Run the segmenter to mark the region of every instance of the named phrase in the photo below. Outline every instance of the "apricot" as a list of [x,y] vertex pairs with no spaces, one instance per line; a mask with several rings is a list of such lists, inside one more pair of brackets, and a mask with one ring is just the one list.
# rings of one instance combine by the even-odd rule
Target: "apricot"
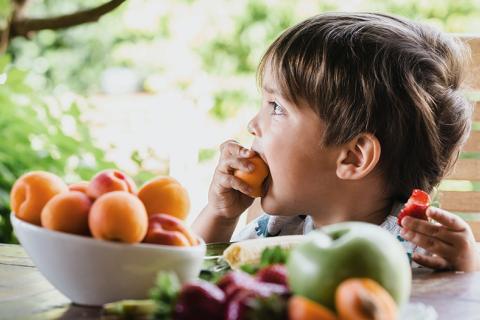
[[316,302],[304,297],[300,296],[294,296],[289,299],[288,304],[288,319],[291,320],[336,320],[337,318],[335,314],[326,307]]
[[84,193],[77,191],[71,191],[58,194],[51,199],[44,207],[41,214],[41,222],[42,226],[48,229],[58,231],[83,235],[87,235],[90,233],[88,223],[88,216],[92,203],[89,197]]
[[16,216],[20,219],[39,226],[41,223],[41,214],[42,210],[48,201],[56,195],[68,191],[68,186],[55,174],[43,171],[32,171],[20,177],[14,184],[10,193],[11,207]]
[[261,157],[256,155],[251,158],[247,159],[254,164],[255,168],[253,172],[247,172],[239,170],[235,170],[234,176],[238,178],[244,182],[252,188],[252,195],[255,197],[261,197],[263,193],[262,186],[264,181],[268,175],[269,171],[268,167]]
[[339,317],[343,320],[374,320],[387,319],[392,320],[397,319],[398,313],[397,307],[395,302],[388,292],[374,280],[367,278],[351,278],[342,282],[336,289],[335,300],[336,307]]
[[125,191],[134,194],[136,193],[136,186],[132,178],[122,172],[118,170],[111,169],[107,169],[96,174],[92,179],[87,188],[87,195],[93,199],[97,199],[102,195],[109,192],[118,191]]
[[148,215],[142,202],[134,195],[125,191],[114,191],[105,194],[96,200],[90,210],[88,222],[90,230],[94,238],[98,239],[123,242],[126,243],[137,243],[142,241],[146,234],[148,225]]
[[83,192],[85,195],[87,192],[87,190],[89,183],[88,181],[81,181],[79,182],[73,183],[69,185],[68,186],[69,190],[72,191],[76,191]]
[[183,223],[183,221],[177,218],[167,214],[154,214],[149,216],[148,229],[144,242],[166,245],[181,246],[193,246],[199,244],[195,238]]
[[190,202],[188,192],[178,181],[171,177],[161,176],[153,179],[141,187],[138,193],[138,196],[144,204],[149,215],[160,213],[168,214],[180,219],[183,220],[187,217],[190,207]]

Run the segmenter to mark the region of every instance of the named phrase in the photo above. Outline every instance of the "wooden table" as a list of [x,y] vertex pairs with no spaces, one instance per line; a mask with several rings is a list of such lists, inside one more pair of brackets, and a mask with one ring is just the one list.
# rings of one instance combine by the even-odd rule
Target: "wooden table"
[[[21,246],[0,244],[0,319],[99,319],[101,314],[101,308],[84,307],[71,304],[69,300],[50,285],[34,266]],[[436,309],[440,320],[445,319],[467,320],[480,319],[480,272],[466,274],[449,272],[435,273],[420,270],[414,272],[413,287],[411,301],[431,305]]]

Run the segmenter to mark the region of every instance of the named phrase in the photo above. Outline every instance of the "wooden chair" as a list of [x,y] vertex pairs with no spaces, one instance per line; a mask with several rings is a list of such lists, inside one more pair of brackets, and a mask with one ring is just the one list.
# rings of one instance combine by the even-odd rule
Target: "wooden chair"
[[476,35],[459,35],[462,40],[470,46],[472,57],[466,80],[468,91],[468,96],[474,105],[473,122],[472,130],[469,138],[463,148],[462,153],[453,170],[444,180],[440,186],[438,196],[439,207],[458,214],[468,222],[474,233],[476,240],[480,242],[480,122],[480,34]]
[[[480,34],[478,35],[460,35],[461,39],[470,46],[472,55],[471,65],[468,69],[468,74],[466,80],[467,86],[469,90],[468,94],[475,106],[473,118],[474,122],[473,129],[460,158],[456,164],[451,174],[447,176],[445,180],[440,186],[438,194],[436,198],[440,207],[455,213],[459,215],[468,222],[474,232],[477,241],[480,241]],[[257,198],[247,212],[247,223],[255,218],[263,211]]]

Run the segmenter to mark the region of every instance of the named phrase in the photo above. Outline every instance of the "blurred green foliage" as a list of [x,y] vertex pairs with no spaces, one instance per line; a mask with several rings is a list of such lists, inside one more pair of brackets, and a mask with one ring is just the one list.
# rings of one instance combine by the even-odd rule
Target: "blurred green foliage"
[[82,107],[74,101],[66,105],[55,99],[45,99],[25,83],[27,73],[11,66],[9,56],[3,54],[0,58],[0,130],[2,134],[0,141],[0,242],[15,242],[9,220],[9,191],[17,178],[28,171],[35,170],[46,170],[57,174],[69,182],[89,179],[99,169],[116,166],[104,159],[104,151],[94,145],[87,126],[82,120]]
[[[253,74],[261,56],[267,47],[284,29],[309,16],[326,11],[378,11],[402,16],[435,25],[448,32],[474,32],[480,29],[480,0],[367,0],[359,1],[309,0],[294,1],[290,0],[237,0],[234,4],[227,0],[218,0],[213,3],[207,0],[185,1],[130,0],[115,11],[105,16],[96,24],[88,24],[56,32],[45,30],[30,39],[17,38],[11,44],[9,52],[19,66],[37,75],[35,84],[42,88],[54,89],[64,85],[80,93],[89,93],[99,91],[102,71],[109,67],[120,66],[135,69],[144,79],[153,74],[164,74],[177,66],[162,62],[162,57],[154,54],[160,49],[170,50],[168,43],[175,42],[179,35],[175,30],[178,23],[177,11],[185,7],[187,12],[203,6],[204,10],[195,10],[192,14],[202,14],[208,17],[209,12],[222,8],[233,26],[225,27],[224,22],[207,19],[200,25],[193,24],[187,27],[214,32],[213,36],[198,40],[193,39],[185,44],[192,53],[192,57],[201,59],[203,70],[211,74],[226,75]],[[64,13],[99,4],[98,0],[67,1],[57,0],[33,1],[29,6],[27,13],[33,16],[46,16]],[[0,0],[0,17],[5,17],[8,9],[9,0]],[[148,10],[157,14],[154,18],[147,16]],[[145,19],[145,23],[132,22],[134,16],[138,20]],[[224,93],[220,91],[216,94],[221,97]],[[146,54],[149,49],[153,55]]]

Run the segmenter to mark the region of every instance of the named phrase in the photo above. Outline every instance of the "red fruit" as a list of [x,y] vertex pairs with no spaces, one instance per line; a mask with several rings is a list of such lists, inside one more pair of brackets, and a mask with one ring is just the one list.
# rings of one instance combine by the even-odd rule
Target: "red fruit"
[[225,292],[228,303],[239,291],[248,291],[253,292],[260,296],[266,297],[272,294],[277,294],[283,296],[289,295],[289,290],[285,286],[274,283],[260,282],[248,274],[241,272],[234,271],[228,273],[218,282],[218,286]]
[[428,220],[426,213],[426,211],[430,204],[430,199],[429,195],[425,192],[418,189],[414,189],[410,197],[404,207],[400,212],[398,216],[398,225],[402,226],[401,221],[402,223],[403,218],[407,216],[424,220]]
[[263,282],[278,284],[283,286],[288,287],[287,280],[287,274],[286,267],[283,265],[279,264],[275,264],[266,267],[262,269],[257,273],[256,278],[258,281]]
[[221,289],[229,296],[228,290],[230,286],[231,287],[245,285],[251,282],[255,279],[246,273],[237,271],[232,271],[230,272],[229,272],[220,279],[217,284],[220,289]]
[[173,216],[166,214],[158,213],[149,215],[148,220],[148,231],[143,241],[147,243],[153,243],[165,245],[182,246],[191,246],[199,244],[195,238],[184,224],[183,221]]
[[224,315],[225,299],[225,295],[223,291],[215,285],[208,282],[199,280],[185,284],[182,288],[175,306],[174,315],[175,320],[205,319],[218,320],[222,320]]
[[226,307],[226,311],[224,319],[227,320],[246,320],[248,314],[249,308],[248,304],[249,300],[260,296],[256,293],[248,290],[242,290],[244,291],[239,291],[233,296],[231,300]]

